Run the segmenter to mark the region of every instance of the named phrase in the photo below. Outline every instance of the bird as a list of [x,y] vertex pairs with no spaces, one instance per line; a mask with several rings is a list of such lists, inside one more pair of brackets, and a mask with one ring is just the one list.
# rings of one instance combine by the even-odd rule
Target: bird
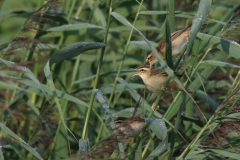
[[137,137],[142,130],[144,126],[145,122],[145,120],[139,117],[133,117],[129,118],[123,117],[119,117],[114,120],[114,121],[117,127],[117,129],[125,135],[131,137]]
[[[179,30],[171,34],[172,48],[172,56],[175,57],[179,55],[184,47],[187,42],[188,44],[188,39],[190,34],[191,26],[188,26],[187,28]],[[157,51],[160,56],[165,60],[166,58],[166,38],[164,38],[158,45],[156,48]],[[154,55],[152,51],[148,53],[148,55],[145,62],[149,62],[150,63],[150,67],[152,67],[152,65],[158,61],[156,57]]]
[[[132,76],[137,76],[137,75],[141,77],[144,83],[149,91],[154,93],[158,93],[162,91],[162,90],[171,91],[183,91],[183,89],[172,79],[170,79],[170,81],[167,87],[165,88],[164,89],[164,84],[167,79],[168,75],[163,69],[159,69],[148,66],[150,65],[145,65],[134,69],[135,70],[140,72]],[[176,72],[174,72],[175,76],[180,77],[182,77],[183,76]],[[194,91],[190,89],[186,89],[188,93],[195,93]]]

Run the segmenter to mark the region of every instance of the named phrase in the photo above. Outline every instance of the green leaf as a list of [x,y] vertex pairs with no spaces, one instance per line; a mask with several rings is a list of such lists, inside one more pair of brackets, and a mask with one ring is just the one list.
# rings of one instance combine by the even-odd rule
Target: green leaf
[[[18,80],[28,86],[30,86],[34,88],[29,88],[27,89],[19,87],[15,85],[9,84],[4,82],[0,82],[0,86],[4,86],[8,88],[15,89],[15,88],[31,93],[38,93],[36,94],[42,93],[38,91],[39,88],[32,82],[34,81],[26,80]],[[88,107],[88,104],[81,100],[72,96],[73,95],[68,94],[56,89],[56,96],[62,99],[68,100],[77,104],[79,104],[83,106]],[[44,89],[48,96],[55,96],[53,95],[51,90],[47,85],[41,84],[41,85]]]
[[[56,92],[55,86],[53,82],[52,75],[51,76],[49,61],[51,60],[48,60],[44,68],[44,73],[46,77],[52,93],[54,97],[55,102],[59,112],[60,116],[60,120],[61,120],[64,127],[65,127],[66,131],[68,130],[73,137],[75,137],[68,127],[67,126],[65,122],[63,112],[60,104],[59,99],[57,95],[57,90]],[[64,133],[67,134],[67,133],[68,132]]]
[[[130,45],[131,44],[137,47],[138,47],[147,51],[151,51],[151,49],[146,41],[130,41]],[[149,41],[153,47],[157,47],[159,45],[157,43]]]
[[[91,76],[83,78],[73,82],[73,84],[82,83],[82,82],[90,80],[95,78],[97,76],[95,75],[91,75]],[[123,75],[127,75],[132,74],[136,71],[134,71],[131,69],[125,69],[120,71],[122,72],[119,74]],[[111,71],[103,73],[100,74],[99,77],[108,76],[108,75],[117,74],[118,71],[114,70],[112,71]]]
[[167,136],[167,128],[163,119],[155,118],[148,118],[145,120],[147,124],[148,124],[150,128],[156,135],[160,140],[164,140]]
[[[175,11],[175,16],[177,17],[181,17],[185,18],[194,19],[194,14],[193,14],[186,12],[179,11]],[[164,15],[168,13],[168,11],[142,11],[138,14],[147,15]],[[227,23],[213,19],[208,18],[206,19],[223,25],[227,25],[225,24]]]
[[36,114],[38,117],[40,114],[38,108],[36,107],[28,97],[28,96],[24,94],[23,93],[22,98],[31,108]]
[[216,153],[220,155],[224,155],[223,156],[235,159],[239,159],[240,155],[239,153],[235,152],[231,152],[226,150],[220,149],[208,149],[211,151]]
[[83,154],[90,150],[90,144],[89,139],[80,139],[79,142],[79,151],[80,149],[82,154],[83,152]]
[[30,13],[34,11],[33,9],[29,9],[25,8],[27,9],[16,9],[4,10],[0,11],[0,16],[3,16],[10,13],[19,13],[17,14],[22,13],[27,13],[25,12]]
[[103,98],[103,94],[100,90],[96,89],[94,90],[95,96],[96,98],[104,109],[105,110],[106,118],[112,129],[116,128],[116,126],[113,119],[112,114],[105,99]]
[[16,69],[21,71],[22,72],[28,77],[35,82],[35,87],[37,84],[37,87],[39,87],[44,95],[45,95],[46,98],[48,99],[48,98],[45,91],[43,87],[36,77],[34,75],[29,69],[25,67],[19,66],[13,62],[5,60],[1,58],[0,57],[0,61],[6,65],[12,67],[16,68]]
[[97,6],[99,5],[95,6],[94,5],[94,1],[92,0],[88,0],[86,1],[88,5],[91,9],[92,10],[96,10],[92,13],[94,13],[94,17],[97,21],[98,22],[100,23],[100,21],[102,26],[106,26],[107,25],[105,17],[102,10]]
[[206,93],[200,90],[197,90],[196,94],[195,95],[202,101],[207,104],[209,104],[209,106],[215,110],[216,110],[219,105],[216,101],[207,94],[206,96]]
[[146,159],[146,160],[150,160],[164,152],[168,147],[168,141],[167,132],[167,128],[163,119],[153,118],[148,118],[145,120],[148,125],[150,128],[162,142],[154,149]]
[[219,61],[211,60],[204,60],[206,61],[202,61],[202,63],[207,63],[207,64],[221,67],[229,67],[240,68],[240,66],[239,66],[229,63]]
[[[161,28],[156,27],[152,26],[148,26],[144,25],[145,26],[141,25],[137,25],[134,27],[138,28],[139,31],[150,31],[163,32]],[[109,30],[109,32],[128,32],[132,29],[126,26],[118,26],[116,27],[111,27]],[[105,31],[101,31],[99,32],[103,32]]]
[[219,119],[226,121],[226,120],[230,119],[234,120],[233,119],[239,120],[240,118],[240,113],[238,112],[236,113],[234,113],[220,117]]
[[168,18],[166,21],[166,27],[165,25],[166,31],[166,52],[165,50],[166,54],[166,59],[168,66],[172,69],[173,69],[173,65],[172,54],[172,46],[171,37],[171,33]]
[[217,48],[221,50],[227,54],[235,58],[240,59],[239,48],[240,50],[240,44],[239,44],[234,41],[229,40],[222,38],[206,34],[200,33],[198,33],[197,37],[203,40],[203,41],[208,42],[208,43],[213,45]]
[[189,40],[188,47],[186,53],[186,58],[187,58],[195,39],[197,35],[197,34],[206,20],[209,13],[210,8],[212,3],[212,0],[201,0],[199,6],[197,13],[195,15],[194,19],[193,19],[191,28]]
[[3,152],[2,151],[2,147],[0,147],[0,159],[3,160],[4,160]]
[[0,123],[1,130],[5,133],[16,139],[21,145],[36,157],[41,160],[43,160],[43,158],[38,154],[34,148],[33,148],[22,139],[19,137],[17,135],[4,125],[5,124]]
[[51,28],[46,31],[70,31],[83,29],[88,28],[94,28],[101,29],[105,29],[105,27],[98,26],[93,24],[85,23],[80,23],[76,24],[71,24],[55,27]]
[[[180,105],[182,102],[182,94],[180,94],[180,95],[176,100],[175,98],[173,102],[167,111],[164,116],[167,120],[171,120],[177,113],[179,109]],[[207,65],[203,71],[201,73],[201,77],[204,79],[208,79],[208,78],[216,68],[215,66],[211,66]],[[202,86],[201,80],[200,78],[196,78],[189,86],[188,88],[189,88],[196,91],[198,88]],[[217,61],[223,61],[228,56],[224,53],[220,54],[218,54],[216,58]],[[190,100],[189,99],[187,96],[186,101]]]
[[[116,127],[116,126],[113,119],[112,114],[105,99],[103,98],[103,94],[100,90],[96,89],[94,91],[96,99],[98,100],[101,105],[105,110],[106,114],[106,118],[112,129],[115,129]],[[124,148],[122,143],[118,143],[119,149],[121,153],[120,152],[122,158],[123,156],[124,158]]]
[[209,90],[221,88],[227,86],[231,86],[227,81],[223,80],[214,80],[212,81],[208,81],[206,85],[205,86],[206,90]]
[[[138,14],[149,15],[160,15],[169,13],[169,11],[142,11]],[[181,13],[181,11],[175,11],[175,15],[177,13]]]
[[198,160],[209,159],[214,159],[213,155],[215,155],[210,152],[204,152],[201,154],[191,155],[191,158],[190,159]]
[[88,50],[96,49],[104,47],[105,45],[104,43],[92,42],[76,42],[61,49],[53,54],[50,58],[50,63],[52,64],[63,60],[70,59],[76,56],[77,56],[83,52],[84,52]]
[[143,146],[142,148],[144,140],[145,139],[141,139],[141,140],[136,151],[138,154],[135,155],[135,160],[142,160],[142,152]]

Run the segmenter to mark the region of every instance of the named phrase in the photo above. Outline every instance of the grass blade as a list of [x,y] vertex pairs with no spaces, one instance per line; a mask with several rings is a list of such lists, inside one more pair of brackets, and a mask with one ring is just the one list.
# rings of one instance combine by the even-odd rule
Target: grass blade
[[79,148],[81,151],[81,153],[85,153],[90,150],[90,144],[89,139],[80,139],[79,142]]
[[197,90],[196,95],[200,100],[209,105],[209,107],[210,107],[214,110],[216,110],[219,105],[215,100],[208,95],[206,95],[206,93],[200,90]]
[[192,22],[192,26],[191,28],[189,40],[188,47],[186,53],[186,58],[187,58],[194,41],[197,35],[197,34],[201,28],[205,21],[209,13],[210,8],[212,3],[212,0],[201,0],[199,6],[198,10]]
[[43,158],[38,154],[34,148],[33,148],[22,139],[19,137],[17,135],[4,125],[5,124],[0,123],[0,126],[3,132],[9,135],[14,138],[26,149],[36,157],[41,160],[43,160]]
[[104,29],[106,28],[104,27],[98,26],[93,24],[85,23],[81,23],[77,24],[71,24],[55,27],[51,28],[46,31],[71,31],[84,29],[89,28]]
[[234,41],[233,41],[226,39],[210,35],[201,33],[198,33],[197,36],[205,42],[209,42],[207,43],[211,44],[215,47],[221,50],[227,54],[235,58],[240,59],[239,48],[240,50],[240,44],[239,44]]
[[[46,77],[51,90],[53,95],[54,95],[54,99],[58,109],[60,115],[60,119],[66,130],[66,131],[68,130],[76,140],[77,140],[71,131],[70,131],[65,122],[64,117],[61,106],[59,102],[59,98],[58,98],[57,94],[53,81],[52,76],[50,70],[49,59],[44,68],[44,73]],[[66,133],[67,135],[67,132]]]
[[76,42],[61,49],[54,53],[50,58],[50,64],[52,64],[61,61],[65,60],[70,59],[77,56],[83,52],[88,51],[86,50],[98,49],[104,47],[105,45],[104,43],[92,42]]
[[204,63],[211,65],[222,67],[229,67],[240,68],[240,66],[234,65],[233,64],[224,62],[211,60],[206,60],[201,62]]
[[[36,94],[42,93],[38,91],[39,88],[35,85],[36,84],[32,82],[34,81],[26,80],[18,80],[28,86],[32,87],[32,89],[30,88],[27,89],[19,87],[13,85],[9,85],[7,84],[9,83],[0,82],[0,86],[2,84],[3,86],[7,86],[8,85],[8,88],[15,88],[31,93],[38,93]],[[83,106],[88,107],[88,104],[81,100],[69,94],[63,92],[59,90],[55,89],[56,91],[56,96],[59,98],[63,99],[68,100],[75,103]],[[51,88],[46,85],[42,84],[41,85],[49,97],[50,96],[54,96],[54,95],[51,90]]]
[[146,122],[150,128],[162,142],[154,149],[146,159],[146,160],[150,160],[164,152],[168,147],[168,143],[167,128],[163,119],[152,118],[148,118],[147,117]]
[[[168,22],[166,23],[169,23],[168,28],[169,26],[168,30],[169,29],[171,34],[172,33],[175,31],[175,0],[168,0],[167,10],[170,12],[167,14],[167,20]],[[167,32],[166,34],[168,34]]]
[[44,95],[46,95],[44,96],[48,99],[47,95],[44,89],[41,84],[31,71],[27,68],[25,67],[19,66],[13,62],[5,60],[1,58],[0,57],[0,61],[6,65],[10,67],[12,67],[16,68],[16,69],[21,71],[22,72],[28,77],[35,82],[35,86],[37,83],[37,87],[39,87]]
[[171,69],[173,69],[173,65],[172,54],[172,48],[171,35],[169,22],[167,17],[166,24],[166,52],[165,50],[166,54],[166,61],[168,65]]
[[[106,118],[112,129],[115,129],[116,127],[116,126],[113,119],[112,114],[105,99],[103,98],[103,94],[100,90],[96,89],[94,91],[96,99],[98,100],[101,105],[105,110],[106,116]],[[123,143],[118,143],[119,149],[121,153],[120,154],[123,159],[124,157],[124,148],[122,144]]]
[[[151,51],[151,49],[147,43],[146,41],[130,41],[130,45],[131,44],[137,47],[138,47],[147,51]],[[157,47],[159,45],[157,43],[150,41],[149,41],[153,47]]]
[[239,159],[240,155],[239,153],[235,152],[231,152],[226,150],[220,149],[208,149],[211,151],[216,153],[220,155],[224,155],[222,156],[227,157],[235,159]]

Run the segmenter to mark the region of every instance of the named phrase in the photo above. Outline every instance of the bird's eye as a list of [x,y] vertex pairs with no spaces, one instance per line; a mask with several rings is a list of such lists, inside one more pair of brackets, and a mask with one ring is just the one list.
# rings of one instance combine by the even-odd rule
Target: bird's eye
[[150,60],[150,57],[146,58],[149,60]]
[[142,73],[144,70],[145,69],[141,69]]

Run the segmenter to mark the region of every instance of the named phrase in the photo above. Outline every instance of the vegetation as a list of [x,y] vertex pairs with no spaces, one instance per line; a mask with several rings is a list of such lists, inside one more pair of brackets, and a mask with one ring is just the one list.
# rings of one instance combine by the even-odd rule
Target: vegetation
[[[0,62],[0,100],[1,120],[0,159],[130,159],[137,159],[239,159],[240,127],[239,121],[240,117],[240,74],[239,70],[240,48],[240,9],[238,0],[135,0],[84,0],[80,1],[72,0],[51,0],[47,1],[23,0],[2,0],[0,4]],[[196,92],[192,95],[187,92],[168,92],[162,91],[158,94],[149,92],[140,77],[132,77],[136,72],[131,69],[143,65],[149,51],[153,52],[159,63],[154,64],[155,67],[164,69],[169,75],[164,87],[166,87],[171,77],[183,88],[189,88]],[[129,117],[133,121],[140,117],[147,121],[138,138],[133,139],[118,133],[113,119],[119,117]],[[171,57],[170,33],[187,27],[192,26],[188,44],[184,48],[179,57]],[[166,61],[159,56],[155,48],[161,40],[166,37]],[[176,71],[183,75],[180,79],[174,75],[172,71]]]

